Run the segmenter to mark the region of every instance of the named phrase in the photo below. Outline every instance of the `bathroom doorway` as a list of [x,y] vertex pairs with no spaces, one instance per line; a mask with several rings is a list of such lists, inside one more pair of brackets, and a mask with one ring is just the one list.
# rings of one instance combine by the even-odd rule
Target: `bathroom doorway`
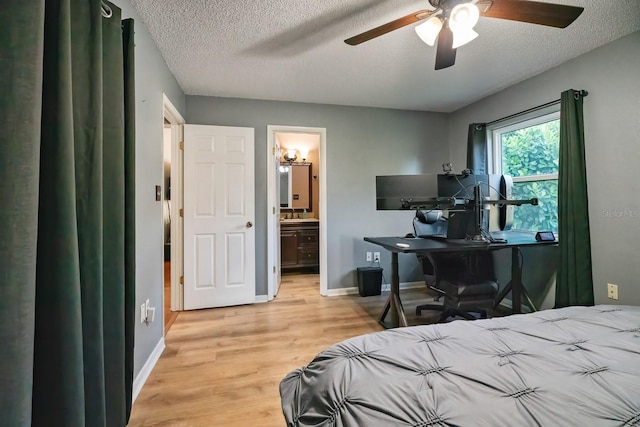
[[167,97],[163,94],[163,177],[161,194],[163,222],[163,247],[162,251],[163,263],[163,330],[165,335],[183,308],[183,297],[180,285],[180,279],[183,274],[182,243],[182,219],[180,215],[180,210],[182,194],[181,188],[182,176],[182,151],[180,147],[182,139],[184,120],[180,114]]
[[326,240],[326,164],[325,160],[326,128],[318,128],[283,126],[268,126],[268,144],[270,152],[267,168],[268,198],[270,218],[268,222],[268,267],[270,271],[268,285],[268,300],[273,299],[277,294],[283,275],[300,274],[317,274],[315,282],[319,283],[319,294],[327,295]]

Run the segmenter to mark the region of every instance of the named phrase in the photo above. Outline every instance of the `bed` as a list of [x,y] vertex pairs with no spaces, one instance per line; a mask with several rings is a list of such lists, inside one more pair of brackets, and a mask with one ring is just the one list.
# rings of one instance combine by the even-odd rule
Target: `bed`
[[281,403],[287,426],[416,426],[561,426],[640,426],[640,307],[600,305],[593,307],[571,307],[476,321],[462,321],[389,330],[358,336],[336,344],[317,355],[307,366],[289,373],[280,383]]

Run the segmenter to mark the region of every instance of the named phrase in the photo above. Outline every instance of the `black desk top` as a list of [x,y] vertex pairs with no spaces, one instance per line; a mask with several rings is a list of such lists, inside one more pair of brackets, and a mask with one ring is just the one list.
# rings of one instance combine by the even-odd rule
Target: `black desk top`
[[[507,239],[507,243],[498,243],[476,242],[470,240],[458,239],[428,238],[382,237],[364,237],[365,241],[381,246],[392,252],[403,253],[434,252],[468,251],[479,250],[497,250],[510,247],[519,246],[558,244],[558,241],[543,242],[535,241],[535,232],[519,231],[513,231],[509,231],[490,233],[494,238]],[[398,247],[397,243],[410,245],[407,247]]]

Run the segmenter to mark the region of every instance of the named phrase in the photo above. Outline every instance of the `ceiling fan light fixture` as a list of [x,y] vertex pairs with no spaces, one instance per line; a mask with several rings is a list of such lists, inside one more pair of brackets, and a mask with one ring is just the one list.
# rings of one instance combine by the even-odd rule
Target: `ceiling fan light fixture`
[[460,29],[466,29],[471,30],[478,22],[480,15],[479,9],[475,4],[469,3],[462,3],[455,6],[451,11],[449,21],[449,26],[454,33]]
[[468,29],[458,29],[453,32],[453,43],[452,48],[455,49],[468,43],[478,37],[479,34],[469,27]]
[[[399,29],[413,24],[417,24],[414,29],[420,38],[426,43],[432,46],[437,42],[437,46],[435,62],[435,70],[440,70],[453,66],[455,62],[457,48],[477,38],[479,34],[472,30],[479,20],[480,16],[559,28],[565,28],[573,23],[584,11],[584,7],[570,6],[551,2],[547,0],[538,1],[532,0],[427,0],[433,8],[420,10],[376,27],[345,40],[346,45],[354,46]],[[438,14],[439,19],[430,19]]]
[[441,19],[437,17],[433,16],[423,23],[415,27],[415,31],[422,41],[430,46],[434,46],[437,37],[443,25],[443,23]]

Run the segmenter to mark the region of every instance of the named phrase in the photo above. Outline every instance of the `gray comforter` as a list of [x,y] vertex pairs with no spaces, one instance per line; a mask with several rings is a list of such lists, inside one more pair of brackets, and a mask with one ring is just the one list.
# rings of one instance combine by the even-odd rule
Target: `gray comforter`
[[283,411],[288,426],[540,426],[640,426],[640,307],[599,305],[594,307],[572,307],[484,320],[455,322],[390,330],[359,336],[334,345],[321,353],[307,366],[290,373],[279,383]]

